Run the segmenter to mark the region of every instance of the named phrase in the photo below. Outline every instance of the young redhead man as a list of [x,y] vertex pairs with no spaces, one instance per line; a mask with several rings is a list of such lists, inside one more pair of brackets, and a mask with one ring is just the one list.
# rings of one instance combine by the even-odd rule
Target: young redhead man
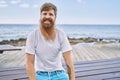
[[[28,75],[30,80],[75,80],[75,76],[74,67],[71,57],[71,51],[72,49],[67,38],[66,34],[62,31],[56,28],[55,23],[56,18],[57,14],[57,9],[55,5],[51,3],[44,3],[41,8],[40,14],[41,12],[40,19],[40,28],[33,31],[28,35],[26,43],[26,67]],[[61,57],[63,55],[65,61],[67,66],[68,73],[67,74],[62,66]]]

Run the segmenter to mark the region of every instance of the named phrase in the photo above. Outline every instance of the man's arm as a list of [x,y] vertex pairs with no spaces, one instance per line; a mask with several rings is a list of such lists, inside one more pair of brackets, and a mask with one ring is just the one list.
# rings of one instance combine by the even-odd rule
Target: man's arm
[[64,52],[63,55],[64,59],[66,63],[69,76],[70,80],[75,80],[75,74],[73,62],[71,56],[71,51],[66,51],[68,52]]
[[28,54],[27,52],[26,57],[26,67],[29,79],[32,80],[36,80],[35,71],[34,66],[34,62],[35,56],[31,54]]

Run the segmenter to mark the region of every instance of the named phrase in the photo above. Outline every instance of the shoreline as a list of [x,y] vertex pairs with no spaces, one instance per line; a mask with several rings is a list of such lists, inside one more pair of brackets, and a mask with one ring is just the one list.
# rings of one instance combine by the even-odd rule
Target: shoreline
[[[69,41],[71,45],[75,45],[81,43],[97,43],[101,44],[114,43],[120,43],[120,39],[108,39],[98,38],[94,38],[89,37],[85,38],[68,38]],[[18,39],[17,39],[13,40],[15,39],[8,40],[4,40],[0,41],[0,45],[6,45],[7,44],[15,46],[25,46],[26,40],[26,38],[20,38]]]

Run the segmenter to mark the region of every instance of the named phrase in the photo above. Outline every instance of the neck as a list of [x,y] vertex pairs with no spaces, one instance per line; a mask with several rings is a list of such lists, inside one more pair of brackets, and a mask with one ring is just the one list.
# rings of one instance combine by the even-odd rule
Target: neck
[[56,34],[55,27],[54,26],[49,28],[45,28],[42,26],[41,25],[40,30],[42,34],[46,40],[55,40]]

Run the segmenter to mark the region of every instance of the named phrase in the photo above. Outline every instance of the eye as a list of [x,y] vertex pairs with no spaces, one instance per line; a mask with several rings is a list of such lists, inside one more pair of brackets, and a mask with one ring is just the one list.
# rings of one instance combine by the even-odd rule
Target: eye
[[53,14],[51,13],[48,15],[53,16]]
[[47,15],[47,13],[43,13],[43,15]]

